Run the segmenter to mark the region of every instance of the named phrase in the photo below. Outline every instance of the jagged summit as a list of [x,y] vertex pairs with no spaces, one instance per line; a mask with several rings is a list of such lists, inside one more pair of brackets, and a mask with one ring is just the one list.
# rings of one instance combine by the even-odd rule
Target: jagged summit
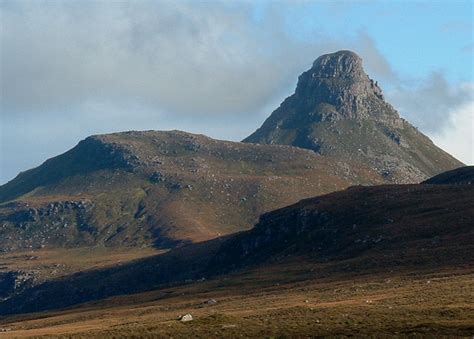
[[425,136],[399,116],[398,112],[386,101],[378,84],[365,73],[362,60],[356,53],[349,51],[339,51],[334,53],[323,55],[316,59],[310,69],[300,75],[295,92],[280,105],[256,132],[242,141],[246,142],[270,144],[285,144],[310,149],[320,154],[355,160],[368,165],[386,177],[387,181],[399,183],[417,182],[447,170],[462,166],[461,163],[437,147]]
[[[310,99],[308,104],[317,106],[318,104],[326,102],[334,106],[339,112],[338,118],[350,117],[367,118],[371,113],[376,116],[379,110],[373,110],[370,106],[374,104],[384,105],[382,91],[377,82],[375,82],[364,72],[362,60],[356,53],[349,51],[339,51],[334,53],[322,55],[314,61],[312,68],[300,76],[295,94],[300,98],[305,98]],[[399,118],[397,113],[392,107],[386,106],[387,112],[394,118]],[[314,101],[310,100],[314,97]]]
[[299,77],[295,93],[280,106],[287,111],[283,117],[286,121],[296,124],[300,121],[311,122],[328,121],[335,121],[347,118],[368,119],[381,119],[393,124],[400,123],[400,118],[395,109],[384,101],[382,91],[378,84],[367,75],[363,68],[362,60],[356,53],[349,51],[340,51],[323,55],[315,60],[311,68]]

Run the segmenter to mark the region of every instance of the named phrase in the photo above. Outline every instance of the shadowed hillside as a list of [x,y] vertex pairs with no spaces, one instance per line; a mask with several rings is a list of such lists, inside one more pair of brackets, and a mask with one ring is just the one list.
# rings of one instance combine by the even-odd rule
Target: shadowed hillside
[[474,166],[468,166],[445,172],[431,178],[422,183],[429,184],[453,184],[466,185],[470,185],[474,184]]
[[53,281],[28,289],[0,304],[2,314],[37,311],[62,307],[116,295],[134,293],[158,288],[171,284],[179,284],[249,269],[262,269],[282,263],[295,261],[295,265],[301,265],[305,262],[327,264],[326,271],[316,272],[311,275],[317,278],[319,274],[359,274],[366,273],[377,274],[386,270],[416,272],[461,268],[472,269],[469,265],[473,258],[474,235],[472,225],[474,210],[473,185],[393,185],[372,187],[353,187],[343,191],[301,201],[294,205],[265,214],[252,230],[202,243],[185,246],[164,254],[112,268],[81,273]]

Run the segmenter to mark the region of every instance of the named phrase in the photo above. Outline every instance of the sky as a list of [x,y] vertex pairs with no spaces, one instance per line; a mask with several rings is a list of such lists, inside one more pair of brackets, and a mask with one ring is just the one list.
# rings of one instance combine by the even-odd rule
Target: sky
[[89,135],[130,130],[165,130],[176,129],[205,134],[214,138],[239,141],[253,132],[285,98],[294,92],[298,75],[309,68],[319,55],[343,49],[353,50],[363,58],[366,72],[381,85],[387,100],[408,120],[426,134],[439,146],[467,164],[474,164],[474,57],[473,2],[456,0],[436,1],[219,1],[83,1],[0,0],[0,184],[9,181],[20,172],[39,165],[45,160],[68,150]]

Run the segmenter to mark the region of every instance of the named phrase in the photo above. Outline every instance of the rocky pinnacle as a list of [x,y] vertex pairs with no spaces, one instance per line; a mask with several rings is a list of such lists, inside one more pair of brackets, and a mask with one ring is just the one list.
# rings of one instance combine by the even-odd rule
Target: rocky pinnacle
[[390,105],[385,102],[381,89],[375,81],[369,78],[363,68],[362,59],[352,51],[340,51],[335,53],[321,56],[315,60],[311,68],[300,76],[294,96],[289,98],[289,104],[296,105],[293,118],[306,120],[304,116],[310,115],[314,121],[337,120],[347,118],[353,118],[362,119],[366,118],[395,120],[399,118],[398,114]]

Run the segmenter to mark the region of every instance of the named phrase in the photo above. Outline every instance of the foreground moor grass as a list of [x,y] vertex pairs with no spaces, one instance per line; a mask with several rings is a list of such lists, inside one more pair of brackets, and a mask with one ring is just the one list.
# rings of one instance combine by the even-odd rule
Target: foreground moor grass
[[[220,278],[133,295],[121,296],[84,304],[63,310],[5,317],[0,320],[0,326],[5,332],[0,332],[0,337],[51,337],[96,338],[137,337],[194,337],[198,338],[229,337],[378,336],[438,337],[442,336],[469,337],[474,334],[474,307],[472,303],[474,295],[474,273],[470,267],[423,271],[390,271],[374,274],[335,273],[330,264],[291,262],[243,272]],[[195,320],[185,323],[178,321],[178,316],[191,312]],[[218,303],[212,305],[205,302],[214,298]]]

